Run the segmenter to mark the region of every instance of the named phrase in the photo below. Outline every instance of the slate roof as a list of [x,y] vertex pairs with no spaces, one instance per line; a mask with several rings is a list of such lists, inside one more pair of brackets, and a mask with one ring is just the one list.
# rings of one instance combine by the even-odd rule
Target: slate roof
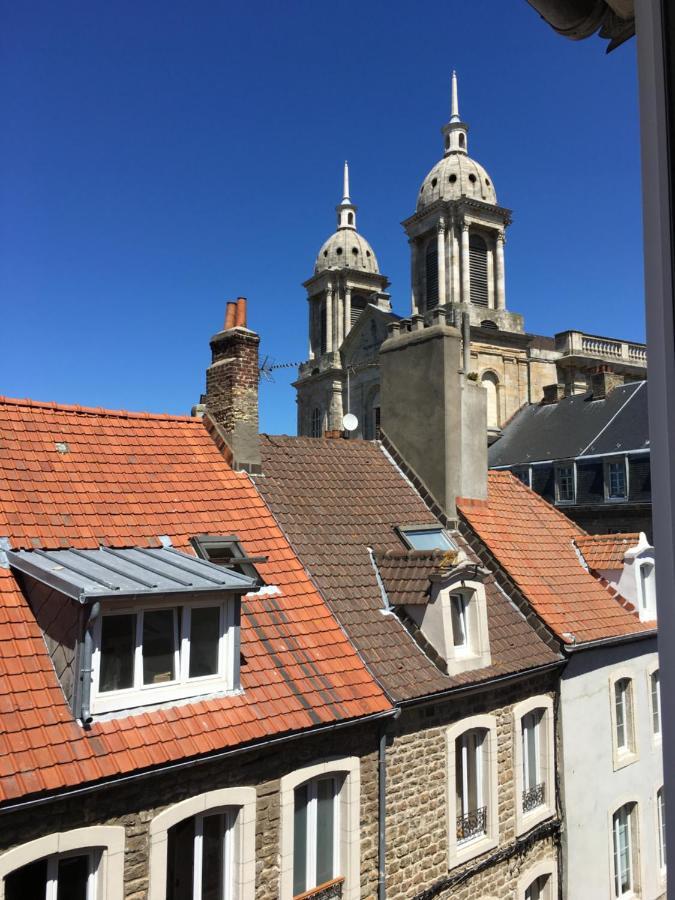
[[511,578],[543,621],[566,643],[578,643],[648,631],[655,627],[655,623],[641,623],[633,607],[613,592],[608,592],[599,581],[582,566],[574,542],[586,536],[582,529],[522,483],[509,472],[490,471],[488,477],[488,500],[458,499],[458,508],[463,518]]
[[623,569],[625,552],[637,545],[640,537],[639,533],[617,533],[602,535],[581,535],[575,538],[575,544],[581,552],[586,563],[590,568],[596,571],[616,569]]
[[504,427],[501,436],[488,448],[489,467],[511,466],[532,462],[649,449],[647,410],[647,382],[637,382],[617,387],[603,400],[593,400],[590,391],[564,398],[555,403],[529,405],[518,411]]
[[200,420],[0,399],[0,536],[7,537],[13,549],[160,546],[158,535],[167,535],[175,548],[192,553],[189,537],[199,534],[236,534],[249,556],[268,556],[256,566],[266,584],[279,586],[278,594],[248,594],[242,603],[242,692],[95,722],[87,732],[74,720],[49,658],[43,636],[11,570],[0,567],[0,802],[104,779],[342,720],[385,711],[391,707],[322,599],[247,474],[231,471]]
[[[379,554],[404,548],[395,526],[415,524],[435,526],[439,524],[412,486],[377,443],[357,440],[301,438],[261,435],[261,452],[264,474],[255,480],[282,528],[317,583],[344,628],[388,693],[397,700],[411,699],[466,684],[555,662],[558,657],[534,632],[517,609],[507,600],[491,577],[485,580],[492,666],[449,678],[421,650],[397,615],[383,613],[384,603],[368,548]],[[471,555],[460,537],[453,534],[453,539]]]

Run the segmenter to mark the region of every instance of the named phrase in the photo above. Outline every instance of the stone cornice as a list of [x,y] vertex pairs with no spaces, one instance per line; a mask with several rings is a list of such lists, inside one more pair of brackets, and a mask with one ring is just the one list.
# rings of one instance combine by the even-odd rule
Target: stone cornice
[[446,200],[439,198],[423,210],[417,212],[400,223],[407,232],[410,227],[423,222],[428,219],[435,220],[438,213],[447,213],[450,222],[459,220],[465,212],[474,211],[500,221],[506,226],[512,223],[512,211],[508,208],[463,196],[456,200]]

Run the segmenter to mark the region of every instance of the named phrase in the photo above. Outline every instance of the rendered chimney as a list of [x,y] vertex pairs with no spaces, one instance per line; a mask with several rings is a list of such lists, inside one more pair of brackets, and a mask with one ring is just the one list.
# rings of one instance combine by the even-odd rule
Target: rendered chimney
[[206,413],[212,420],[231,451],[234,467],[251,472],[261,472],[261,467],[258,428],[259,335],[247,328],[246,319],[246,298],[238,298],[236,302],[228,302],[226,311],[225,328],[210,339],[212,362],[206,373],[206,393],[203,398]]
[[449,520],[456,519],[456,500],[458,496],[483,500],[487,494],[487,402],[485,389],[462,372],[461,338],[458,329],[447,323],[443,309],[433,311],[428,325],[420,315],[394,324],[380,349],[381,383],[381,429],[384,442],[389,444],[405,465],[418,479]]
[[593,400],[604,399],[617,387],[624,385],[624,377],[611,370],[608,366],[597,366],[590,374],[590,388]]

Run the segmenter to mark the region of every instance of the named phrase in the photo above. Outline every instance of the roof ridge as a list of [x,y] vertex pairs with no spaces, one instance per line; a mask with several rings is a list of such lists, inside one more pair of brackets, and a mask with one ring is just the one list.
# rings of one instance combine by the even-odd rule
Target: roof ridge
[[120,418],[130,418],[156,420],[165,420],[189,422],[199,424],[201,419],[191,416],[182,416],[166,413],[154,413],[146,411],[137,411],[117,410],[101,407],[91,407],[72,404],[61,404],[54,401],[41,401],[28,398],[13,398],[0,395],[0,405],[42,409],[63,412],[69,412],[83,415],[102,416]]

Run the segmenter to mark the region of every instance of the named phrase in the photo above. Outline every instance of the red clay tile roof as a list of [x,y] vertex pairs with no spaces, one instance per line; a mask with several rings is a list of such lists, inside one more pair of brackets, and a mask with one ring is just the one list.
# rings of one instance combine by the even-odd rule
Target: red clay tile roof
[[389,601],[393,605],[422,605],[427,603],[429,598],[430,577],[438,568],[439,564],[446,554],[442,550],[426,551],[416,551],[415,550],[389,550],[375,554],[375,561]]
[[190,552],[189,536],[206,533],[238,535],[248,555],[269,557],[257,566],[266,583],[280,586],[280,596],[248,596],[243,600],[241,694],[203,700],[95,723],[87,732],[74,720],[51,664],[40,629],[10,570],[0,569],[0,802],[110,777],[263,739],[272,736],[387,710],[391,706],[366,669],[309,578],[247,474],[231,471],[199,419],[113,412],[0,399],[0,536],[8,537],[13,548],[97,547],[99,542],[120,547],[157,545],[157,535],[169,535],[175,547]]
[[624,556],[627,550],[635,547],[639,543],[640,533],[618,533],[605,535],[581,535],[575,538],[575,544],[581,552],[586,563],[591,569],[598,571],[616,569],[622,569],[624,564]]
[[319,439],[261,435],[262,476],[255,480],[279,523],[314,578],[351,639],[389,694],[399,700],[409,699],[554,662],[558,657],[537,635],[489,577],[486,583],[492,666],[453,677],[443,674],[417,645],[400,619],[395,614],[383,614],[383,601],[368,549],[378,552],[402,550],[403,545],[394,527],[405,525],[439,525],[419,495],[376,443],[358,440]]
[[580,562],[574,541],[586,535],[581,528],[524,485],[509,472],[490,471],[488,479],[488,499],[484,501],[458,499],[458,508],[463,518],[512,579],[543,621],[566,643],[579,643],[652,630],[654,623],[641,623],[635,614],[616,600]]

